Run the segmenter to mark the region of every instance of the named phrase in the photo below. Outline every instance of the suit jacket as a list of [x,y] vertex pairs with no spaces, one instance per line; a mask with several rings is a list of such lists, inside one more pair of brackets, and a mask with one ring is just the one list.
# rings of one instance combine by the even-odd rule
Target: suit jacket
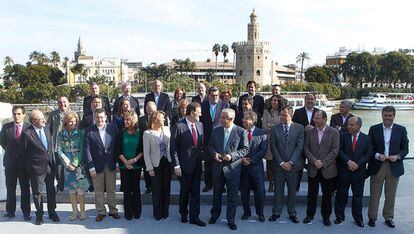
[[[24,166],[24,159],[23,161],[21,157],[18,157],[18,149],[19,143],[15,138],[14,122],[10,122],[3,125],[3,126],[0,133],[0,144],[4,150],[5,151],[3,159],[3,166],[6,168],[14,168],[17,166]],[[31,125],[27,123],[23,123],[22,128],[22,132],[28,127]]]
[[315,107],[314,107],[312,115],[311,122],[309,123],[307,116],[306,109],[306,107],[303,107],[296,110],[295,111],[292,120],[294,122],[300,124],[305,127],[310,124],[311,125],[314,126],[315,126],[315,124],[313,120],[314,115],[319,109]]
[[[394,162],[390,162],[390,169],[394,176],[398,177],[404,174],[403,160],[409,151],[409,140],[408,140],[406,128],[400,125],[394,123],[392,129],[390,141],[389,151],[389,155],[399,155],[401,158]],[[371,139],[372,146],[373,148],[371,157],[368,166],[368,175],[376,175],[378,172],[382,164],[382,162],[376,159],[375,156],[376,153],[383,154],[385,149],[384,140],[383,127],[383,123],[372,126],[369,131],[369,135]]]
[[19,148],[18,157],[20,157],[25,161],[27,169],[29,174],[40,175],[44,175],[48,173],[48,165],[50,169],[50,173],[54,173],[55,167],[54,156],[53,158],[51,135],[49,126],[47,125],[43,128],[47,142],[47,150],[44,146],[35,129],[33,125],[28,127],[22,132],[19,144]]
[[220,119],[222,110],[226,108],[228,108],[228,103],[222,102],[220,99],[217,104],[215,115],[213,120],[211,117],[210,112],[210,102],[206,101],[201,104],[201,110],[202,114],[200,117],[200,121],[202,122],[204,131],[204,136],[205,140],[203,143],[203,147],[205,150],[208,146],[211,135],[212,130],[216,127],[221,125]]
[[[156,134],[154,130],[149,129],[144,132],[143,137],[143,150],[144,154],[145,166],[147,171],[150,171],[154,169],[154,167],[158,167],[161,159],[160,149]],[[169,127],[165,126],[163,126],[164,141],[165,141],[167,147],[166,152],[167,161],[172,162],[170,152],[170,141],[171,135]]]
[[270,131],[270,144],[271,150],[273,157],[273,167],[275,168],[280,167],[281,162],[293,162],[292,169],[294,171],[300,170],[304,168],[304,160],[302,156],[301,157],[304,143],[304,128],[302,125],[292,122],[289,128],[288,134],[288,138],[287,143],[285,143],[284,134],[284,125],[281,123],[273,126]]
[[191,174],[197,166],[201,166],[201,156],[202,158],[201,149],[203,140],[203,127],[201,122],[195,122],[195,126],[197,133],[197,145],[195,145],[192,135],[192,131],[188,125],[187,119],[183,119],[175,125],[172,129],[171,143],[170,146],[171,155],[173,158],[173,166],[180,166],[183,174]]
[[[171,113],[171,102],[169,97],[167,93],[161,92],[159,96],[159,100],[157,106],[157,110],[160,110],[165,112],[166,114],[165,118],[167,120]],[[155,97],[153,92],[149,92],[145,97],[144,106],[145,107],[147,103],[147,102],[151,101],[155,102]],[[144,107],[145,115],[146,113],[146,111]]]
[[[91,107],[93,96],[91,95],[84,97],[83,102],[83,115],[92,114],[92,109]],[[111,113],[110,102],[107,96],[101,96],[102,102],[102,106],[105,110],[105,112],[107,116],[111,116]]]
[[231,161],[224,161],[220,163],[213,159],[212,172],[213,180],[221,175],[222,171],[227,179],[232,179],[236,178],[240,175],[241,169],[241,158],[246,156],[249,152],[249,148],[247,140],[244,136],[244,129],[235,125],[234,125],[231,131],[224,151],[223,152],[224,126],[220,126],[213,129],[211,136],[209,150],[210,155],[214,158],[217,153],[223,156],[227,154],[231,155]]
[[106,127],[105,132],[106,145],[103,143],[99,133],[99,130],[96,124],[86,129],[85,138],[84,148],[85,156],[87,163],[89,169],[95,168],[96,173],[102,173],[106,164],[111,171],[115,170],[117,161],[116,148],[116,141],[118,138],[119,132],[115,124],[106,123]]
[[263,162],[263,158],[265,155],[267,151],[268,145],[268,141],[266,132],[262,129],[255,127],[254,131],[252,133],[252,137],[250,142],[248,145],[249,149],[250,149],[248,154],[244,157],[252,159],[251,160],[251,164],[247,166],[242,165],[251,173],[263,173],[264,169]]
[[142,134],[143,134],[144,131],[148,129],[149,116],[147,114],[145,115],[144,115],[140,117],[139,116],[138,123],[138,127]]
[[[140,108],[138,99],[136,97],[130,96],[129,101],[130,101],[130,105],[131,109],[135,110],[137,116],[140,116],[141,112],[140,113]],[[124,99],[122,95],[116,99],[114,103],[113,108],[112,116],[116,116],[118,114],[119,108],[120,103],[122,99]],[[110,116],[109,114],[108,116]]]
[[[259,95],[254,95],[253,98],[253,104],[252,108],[253,110],[257,115],[257,126],[261,126],[261,120],[263,115],[264,109],[264,100],[263,96]],[[243,112],[242,107],[242,100],[246,97],[248,97],[248,94],[245,94],[239,97],[238,106],[238,112],[241,113]]]
[[328,179],[337,176],[338,172],[336,163],[336,159],[339,152],[340,144],[340,136],[339,132],[335,129],[331,127],[326,125],[325,131],[320,144],[318,141],[318,136],[317,127],[313,128],[306,131],[305,143],[304,148],[305,155],[309,162],[307,170],[308,174],[311,178],[315,177],[317,173],[317,168],[314,164],[316,160],[322,160],[323,166],[321,169],[323,177]]
[[[338,167],[339,177],[343,179],[366,179],[367,175],[366,165],[369,159],[372,154],[372,148],[371,141],[368,135],[361,132],[359,134],[355,151],[352,150],[353,139],[353,135],[347,132],[340,135],[340,148],[338,160]],[[350,171],[347,164],[349,160],[353,161],[358,165],[358,169],[353,172]]]
[[328,124],[332,127],[336,128],[336,126],[340,126],[341,127],[340,130],[341,133],[345,133],[348,132],[347,126],[348,122],[348,120],[353,116],[350,112],[346,118],[345,122],[344,123],[342,117],[341,113],[337,113],[331,116],[330,124]]
[[203,100],[200,99],[202,98],[198,95],[192,97],[191,102],[196,102],[200,104],[203,103],[203,102],[208,100],[208,95],[206,94]]

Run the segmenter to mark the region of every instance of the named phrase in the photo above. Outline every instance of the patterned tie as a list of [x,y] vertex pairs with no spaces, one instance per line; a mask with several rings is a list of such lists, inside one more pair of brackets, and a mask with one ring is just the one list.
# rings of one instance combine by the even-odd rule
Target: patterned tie
[[21,125],[17,124],[15,126],[15,138],[18,142],[19,141],[21,134]]
[[285,145],[287,143],[288,139],[288,129],[289,131],[288,125],[284,125],[284,135]]
[[196,130],[195,125],[196,124],[192,123],[192,135],[193,141],[195,146],[197,146],[198,142],[197,138],[197,134]]
[[225,152],[226,146],[228,141],[229,135],[229,130],[227,129],[224,130],[224,135],[223,148],[223,152]]
[[251,142],[252,137],[252,133],[250,129],[249,128],[247,136],[249,143]]
[[357,135],[353,135],[352,150],[354,153],[357,143]]
[[39,136],[41,140],[41,141],[43,144],[46,150],[47,148],[48,150],[48,145],[46,137],[44,133],[43,134],[43,130],[39,130]]

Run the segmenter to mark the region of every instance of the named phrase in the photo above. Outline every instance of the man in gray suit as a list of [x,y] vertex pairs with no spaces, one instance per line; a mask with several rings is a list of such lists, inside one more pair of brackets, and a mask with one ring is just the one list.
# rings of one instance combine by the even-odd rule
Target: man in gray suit
[[242,166],[241,159],[246,156],[249,152],[248,142],[244,135],[244,130],[233,123],[235,116],[235,110],[228,108],[224,108],[221,113],[221,126],[214,128],[211,135],[210,145],[209,149],[210,155],[214,158],[212,167],[213,185],[213,205],[211,211],[211,217],[208,224],[214,224],[219,217],[221,212],[222,200],[222,193],[225,183],[227,187],[227,209],[226,216],[229,228],[232,230],[236,230],[235,217],[240,179],[241,167]]
[[336,161],[340,146],[340,136],[339,131],[327,125],[327,116],[326,112],[322,110],[318,110],[315,114],[313,119],[316,127],[307,130],[304,148],[305,155],[308,160],[308,193],[307,216],[303,222],[308,224],[312,221],[316,211],[317,199],[319,187],[321,183],[322,193],[322,199],[321,212],[324,225],[329,227],[331,224],[329,218],[332,212],[332,206],[331,202],[338,172]]
[[304,160],[301,155],[304,141],[304,128],[302,125],[292,122],[293,112],[293,107],[287,106],[282,109],[280,116],[281,121],[282,122],[272,127],[271,132],[270,144],[273,157],[274,177],[273,175],[276,190],[274,194],[273,203],[272,215],[269,219],[270,222],[274,222],[279,218],[283,208],[284,192],[285,182],[288,189],[288,209],[289,219],[294,223],[299,223],[295,207],[296,193],[296,187],[299,175],[298,171],[304,169]]

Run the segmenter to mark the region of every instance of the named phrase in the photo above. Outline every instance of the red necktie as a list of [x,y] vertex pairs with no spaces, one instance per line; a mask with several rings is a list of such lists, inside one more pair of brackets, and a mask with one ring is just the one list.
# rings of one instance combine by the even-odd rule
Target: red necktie
[[249,143],[251,142],[252,134],[251,135],[251,130],[248,130],[248,134],[247,135]]
[[194,144],[196,147],[198,142],[197,139],[197,133],[195,128],[195,124],[193,122],[192,125],[192,136],[194,143]]
[[353,138],[352,149],[354,152],[357,144],[357,135],[354,135]]
[[17,124],[15,126],[15,138],[18,142],[19,141],[21,134],[21,129],[20,131],[21,127],[21,126]]

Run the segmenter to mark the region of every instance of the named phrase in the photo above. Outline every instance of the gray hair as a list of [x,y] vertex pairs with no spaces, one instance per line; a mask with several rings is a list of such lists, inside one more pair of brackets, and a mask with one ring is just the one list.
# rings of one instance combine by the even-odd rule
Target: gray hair
[[155,102],[153,101],[148,101],[146,105],[147,106],[151,106],[155,107],[156,110],[157,108],[157,106]]
[[128,86],[132,86],[130,82],[123,82],[122,85],[122,89],[123,89]]
[[358,116],[355,116],[351,117],[348,121],[348,122],[352,120],[356,121],[356,123],[360,126],[362,126],[362,119]]
[[222,116],[225,112],[226,113],[228,118],[230,118],[234,120],[235,118],[235,111],[233,109],[229,108],[226,108],[222,110],[221,114]]
[[352,103],[350,101],[346,100],[342,100],[340,103],[340,105],[343,105],[349,109],[352,109]]
[[257,114],[253,111],[248,111],[244,113],[244,115],[243,119],[252,119],[255,124],[257,121]]

